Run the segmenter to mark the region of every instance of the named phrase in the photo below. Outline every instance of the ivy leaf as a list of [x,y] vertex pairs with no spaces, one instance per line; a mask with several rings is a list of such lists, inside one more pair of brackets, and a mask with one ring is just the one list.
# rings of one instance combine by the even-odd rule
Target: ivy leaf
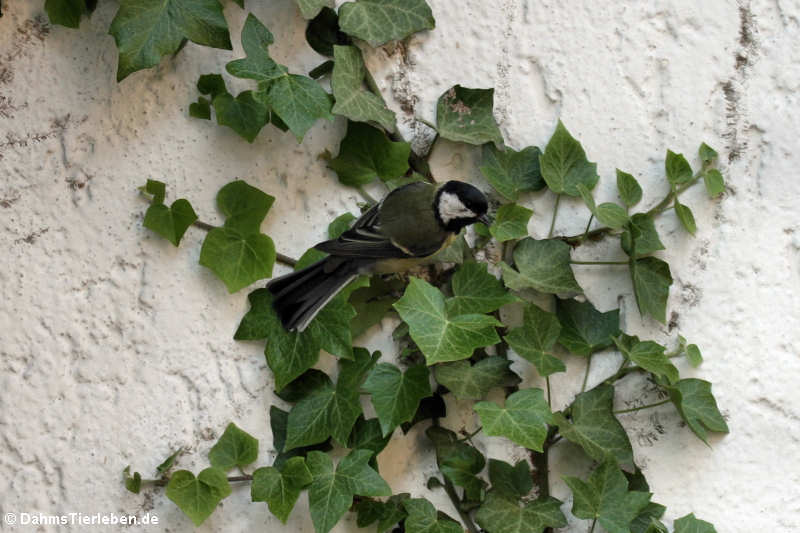
[[335,101],[332,111],[335,114],[344,116],[355,122],[375,122],[391,133],[395,128],[395,113],[387,108],[381,97],[362,89],[366,68],[360,50],[354,46],[334,46],[334,65],[331,84]]
[[361,288],[352,292],[348,301],[355,308],[356,315],[350,322],[351,335],[353,339],[358,338],[370,328],[380,322],[392,308],[393,304],[396,300],[395,292],[403,288],[403,284],[397,279],[386,281],[380,276],[373,276],[370,280],[370,286]]
[[691,209],[687,206],[680,203],[676,197],[674,204],[676,214],[682,225],[690,234],[694,236],[697,230],[696,223]]
[[329,239],[337,239],[343,233],[349,229],[353,221],[356,221],[356,216],[351,213],[346,212],[333,220],[328,227],[328,235]]
[[525,503],[521,507],[517,501],[508,499],[491,491],[475,516],[477,522],[482,528],[490,533],[541,533],[548,527],[563,527],[567,525],[566,518],[560,509],[561,501],[551,497],[546,497]]
[[710,523],[696,518],[693,513],[689,514],[674,521],[674,533],[716,533],[714,526]]
[[165,183],[149,179],[144,187],[145,192],[153,195],[153,199],[145,214],[143,225],[171,242],[174,246],[178,245],[185,232],[198,218],[190,203],[185,199],[175,200],[169,208],[163,203],[165,194]]
[[494,89],[469,89],[456,84],[440,96],[437,105],[437,128],[440,135],[448,140],[476,145],[492,142],[498,145],[503,145],[502,135],[495,121],[493,114],[493,103]]
[[629,218],[625,209],[618,205],[613,203],[603,203],[597,206],[590,191],[584,183],[577,183],[576,189],[586,205],[595,217],[603,224],[613,229],[617,229],[621,228],[628,222]]
[[707,444],[707,430],[715,432],[728,433],[729,431],[727,424],[718,409],[716,401],[711,391],[711,383],[699,379],[689,378],[682,379],[667,389],[673,402],[681,415],[691,429],[701,440]]
[[403,504],[408,515],[405,521],[405,529],[406,533],[463,533],[463,528],[456,522],[448,517],[444,517],[438,513],[432,504],[426,500],[421,498],[404,500]]
[[557,315],[562,327],[558,340],[560,344],[573,354],[584,356],[588,356],[595,352],[605,349],[613,344],[613,337],[620,334],[619,315],[619,309],[612,310],[604,313],[597,310],[589,301],[582,302],[572,299],[567,300],[557,300]]
[[430,426],[426,431],[426,436],[435,444],[437,463],[440,470],[454,485],[464,487],[464,494],[466,499],[476,501],[481,499],[485,486],[485,482],[477,476],[483,469],[485,465],[485,457],[475,448],[458,439],[452,431],[436,426]]
[[652,216],[644,213],[637,213],[632,216],[621,238],[621,246],[625,252],[631,257],[634,253],[634,243],[636,257],[641,257],[652,253],[659,250],[663,250],[664,246],[660,240]]
[[206,74],[199,76],[197,84],[197,88],[200,93],[205,95],[209,95],[212,100],[217,96],[228,92],[224,79],[220,74]]
[[616,169],[617,187],[619,196],[625,206],[630,208],[638,203],[642,198],[643,191],[637,180],[630,174],[620,170],[621,169]]
[[493,402],[482,401],[475,404],[474,409],[478,414],[482,423],[484,432],[491,436],[503,436],[524,447],[541,452],[544,441],[547,435],[547,424],[552,421],[552,414],[540,388],[530,388],[517,391],[506,398],[505,404],[502,408]]
[[520,241],[515,248],[513,254],[516,271],[502,262],[503,278],[507,287],[513,290],[532,288],[547,293],[581,293],[582,290],[575,280],[570,264],[570,245],[558,239],[538,240],[529,237]]
[[276,391],[276,395],[283,400],[289,403],[296,403],[300,401],[316,390],[327,385],[333,386],[333,383],[327,373],[311,368],[296,379],[291,382],[279,391]]
[[210,108],[212,103],[207,99],[202,97],[199,97],[197,102],[191,103],[189,107],[189,117],[201,119],[210,120],[211,116]]
[[217,122],[221,125],[229,127],[251,144],[269,120],[269,112],[264,103],[254,98],[253,91],[244,91],[235,97],[226,92],[215,97],[212,102],[217,118]]
[[625,430],[613,414],[613,405],[614,387],[609,385],[601,385],[589,391],[579,394],[573,403],[572,410],[572,420],[567,420],[562,413],[554,413],[554,419],[563,437],[572,442],[582,447],[589,456],[598,461],[602,461],[606,455],[611,455],[622,465],[633,465],[633,454],[631,445]]
[[411,150],[410,143],[390,141],[384,132],[367,124],[352,121],[348,123],[347,133],[341,143],[338,156],[330,161],[329,167],[336,172],[341,183],[354,187],[364,185],[371,182],[377,177],[384,181],[399,177],[405,174],[409,167],[408,160]]
[[528,236],[527,228],[528,222],[533,213],[533,210],[511,203],[503,205],[499,208],[494,221],[489,229],[492,236],[499,242],[503,242],[514,239],[518,239]]
[[525,460],[521,460],[513,466],[503,461],[495,459],[489,459],[489,476],[491,483],[491,494],[499,495],[509,499],[514,500],[527,496],[533,488],[533,483],[529,465]]
[[409,368],[404,372],[394,365],[387,363],[380,363],[370,372],[362,388],[371,394],[371,399],[381,425],[382,432],[384,436],[391,434],[398,425],[411,420],[416,412],[421,399],[431,395],[431,390],[429,382],[429,371],[425,365],[416,365]]
[[273,467],[282,469],[291,457],[304,456],[310,451],[316,450],[326,452],[331,450],[332,446],[329,439],[319,444],[306,447],[296,448],[289,451],[284,450],[285,446],[289,413],[274,406],[270,406],[270,425],[273,436],[273,447],[278,454],[273,461]]
[[511,362],[502,357],[492,356],[481,360],[472,365],[467,361],[459,361],[435,365],[434,370],[435,379],[440,384],[446,387],[459,399],[466,399],[479,400],[484,398],[491,388],[502,386],[512,386],[518,384],[521,380],[509,367]]
[[554,373],[566,371],[566,367],[562,361],[553,355],[552,351],[561,331],[561,326],[556,316],[543,310],[534,304],[529,303],[524,307],[523,326],[512,329],[510,333],[504,337],[509,346],[519,355],[533,364],[541,376],[546,377]]
[[701,364],[703,360],[701,352],[698,346],[694,344],[691,344],[685,347],[686,355],[687,359],[693,367],[697,367]]
[[227,471],[236,466],[242,467],[251,464],[257,459],[258,453],[258,440],[239,428],[233,423],[229,423],[223,434],[214,446],[209,450],[209,459],[212,466],[223,471]]
[[507,147],[502,151],[492,144],[487,144],[483,146],[480,171],[497,192],[510,201],[516,201],[521,192],[541,190],[546,185],[540,172],[539,159],[541,152],[538,147],[533,146],[517,151]]
[[465,262],[469,257],[468,251],[470,248],[464,237],[465,231],[463,230],[454,241],[448,246],[436,253],[430,260],[433,263],[452,263],[461,264]]
[[624,334],[619,338],[614,338],[614,341],[620,351],[629,359],[634,363],[657,376],[666,378],[671,383],[677,382],[679,378],[679,373],[677,368],[673,365],[665,354],[665,347],[653,341],[641,341],[636,337],[631,337]]
[[225,283],[228,290],[232,293],[258,280],[271,276],[276,254],[274,244],[271,238],[258,232],[260,225],[274,201],[272,197],[240,180],[229,183],[220,190],[217,196],[218,207],[226,216],[225,226],[211,229],[206,237],[201,248],[199,263],[209,268]]
[[703,173],[704,183],[709,197],[715,198],[723,192],[725,187],[724,183],[724,179],[721,173],[716,169],[709,169]]
[[[334,45],[348,45],[352,43],[351,39],[340,30],[338,15],[332,8],[326,6],[321,9],[317,15],[312,18],[308,23],[305,34],[308,44],[318,53],[324,56],[334,57]],[[325,62],[330,64],[331,69],[334,67],[333,62]],[[316,76],[309,74],[312,77],[316,78]]]
[[[657,503],[650,502],[630,524],[630,533],[668,533],[667,529],[658,519],[663,516],[664,512],[666,511],[666,507]],[[628,487],[632,490],[637,490],[631,485]]]
[[350,35],[366,41],[373,47],[381,45],[391,40],[397,40],[422,30],[435,28],[435,21],[429,6],[425,0],[359,0],[355,2],[347,2],[339,8],[340,25],[343,31]]
[[577,198],[580,194],[577,185],[582,184],[589,190],[593,189],[599,179],[596,168],[596,163],[589,162],[581,145],[568,131],[560,120],[544,152],[539,158],[542,176],[548,187],[556,194],[566,194]]
[[705,163],[711,163],[718,157],[718,153],[711,147],[704,142],[700,146],[698,152],[700,159]]
[[372,454],[369,450],[353,450],[334,467],[332,458],[325,453],[314,451],[308,453],[306,463],[311,473],[312,481],[308,489],[310,513],[316,533],[328,533],[352,505],[354,495],[369,496],[391,496],[391,489],[381,477],[367,464]]
[[80,20],[82,16],[90,11],[85,0],[46,0],[45,5],[45,9],[51,24],[56,24],[71,28],[78,28],[80,24]]
[[273,467],[263,467],[256,470],[252,473],[251,494],[251,501],[256,502],[267,502],[271,513],[285,524],[300,494],[302,488],[310,484],[312,480],[311,474],[302,457],[291,457],[281,469]]
[[633,520],[648,503],[650,498],[650,492],[628,491],[628,482],[614,460],[609,457],[594,470],[586,482],[575,477],[564,477],[565,481],[570,488],[574,496],[572,512],[577,518],[597,520],[602,527],[609,533],[630,533],[629,525]]
[[156,467],[157,472],[160,474],[164,474],[170,470],[174,464],[178,456],[184,452],[183,448],[180,448],[164,460],[161,464]]
[[229,32],[220,3],[216,0],[122,0],[108,32],[114,36],[119,52],[117,82],[121,81],[130,74],[136,71],[157,65],[163,56],[172,54],[179,50],[183,40],[187,39],[198,44],[228,50],[232,49]]
[[631,260],[630,267],[637,304],[642,315],[648,314],[663,324],[666,323],[666,308],[670,287],[673,282],[668,263],[654,257],[646,257],[641,259]]
[[[353,428],[346,444],[349,449],[364,449],[373,452],[373,462],[375,458],[386,446],[391,438],[391,434],[386,436],[383,435],[380,423],[377,418],[365,419],[362,414],[357,420]],[[377,462],[372,467],[377,470]]]
[[126,490],[135,494],[139,494],[141,488],[141,484],[142,480],[141,475],[138,471],[133,473],[133,475],[130,474],[130,464],[123,471],[123,477],[124,483]]
[[196,478],[192,472],[185,470],[179,470],[172,474],[166,488],[166,496],[172,501],[191,519],[195,526],[199,526],[209,517],[221,500],[230,495],[231,491],[226,475],[222,470],[211,467],[201,471]]
[[302,16],[306,19],[312,19],[325,7],[330,8],[334,7],[334,0],[295,0],[301,12]]
[[688,162],[682,154],[677,154],[668,149],[665,161],[665,169],[667,178],[669,182],[673,187],[691,181],[693,175],[691,167]]
[[412,278],[403,296],[393,306],[408,325],[411,337],[425,356],[428,365],[440,362],[461,360],[470,357],[476,348],[492,345],[500,341],[494,328],[502,325],[494,317],[480,314],[467,314],[452,316],[446,312],[444,297],[437,288],[418,278]]
[[462,264],[452,278],[451,285],[454,296],[446,300],[446,308],[448,315],[459,315],[475,313],[490,313],[507,304],[519,301],[519,299],[505,290],[501,282],[487,271],[487,264],[471,261]]

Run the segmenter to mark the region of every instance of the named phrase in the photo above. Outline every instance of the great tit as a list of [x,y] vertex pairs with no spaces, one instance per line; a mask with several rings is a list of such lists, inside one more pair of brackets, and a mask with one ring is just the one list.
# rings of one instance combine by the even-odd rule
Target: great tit
[[330,255],[306,268],[271,280],[266,286],[273,296],[273,306],[286,331],[303,331],[319,312],[342,288],[359,275],[365,274],[401,272],[423,263],[437,252],[449,245],[462,228],[478,221],[488,224],[487,212],[488,204],[485,195],[472,185],[457,181],[450,181],[438,186],[425,182],[414,182],[393,190],[356,220],[352,227],[336,239],[322,242],[313,247]]

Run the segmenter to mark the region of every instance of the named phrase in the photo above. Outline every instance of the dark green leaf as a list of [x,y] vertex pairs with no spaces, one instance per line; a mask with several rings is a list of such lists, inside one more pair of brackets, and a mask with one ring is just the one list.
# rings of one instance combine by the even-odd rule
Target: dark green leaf
[[46,0],[45,5],[45,9],[51,24],[56,24],[71,28],[79,28],[81,16],[88,12],[85,0]]
[[707,430],[715,432],[728,433],[729,431],[727,424],[718,409],[716,401],[711,391],[711,383],[699,379],[689,378],[679,380],[673,387],[667,387],[672,400],[682,417],[697,436],[707,444]]
[[[650,502],[630,524],[630,529],[631,533],[668,533],[668,531],[658,519],[663,516],[664,512],[666,511],[666,507],[657,503]],[[630,490],[640,490],[635,488],[631,485],[629,485]],[[644,490],[649,491],[649,489]]]
[[582,447],[589,456],[598,461],[602,461],[607,455],[612,455],[621,465],[633,465],[633,454],[631,445],[625,430],[613,414],[613,404],[614,388],[609,385],[600,385],[592,390],[579,394],[573,403],[571,421],[567,420],[562,413],[554,413],[555,421],[559,428],[561,435],[568,440]]
[[211,116],[210,109],[211,103],[207,98],[199,97],[197,102],[191,103],[189,107],[189,115],[194,118],[202,119],[206,120],[210,120]]
[[557,127],[544,152],[540,157],[540,165],[543,178],[549,188],[557,194],[565,194],[575,197],[580,195],[577,185],[582,184],[589,190],[593,189],[599,178],[596,168],[596,163],[589,162],[581,145],[568,131],[560,120]]
[[439,418],[444,418],[446,415],[446,405],[442,397],[435,391],[433,395],[423,399],[420,403],[419,407],[412,420],[409,422],[402,424],[401,428],[404,434],[407,434],[413,426],[422,421]]
[[501,265],[506,286],[514,290],[532,288],[547,293],[581,293],[582,290],[575,280],[570,264],[570,245],[558,239],[538,240],[529,237],[520,241],[515,248],[513,254],[516,270],[503,263]]
[[[321,11],[308,23],[305,34],[307,42],[315,51],[324,56],[333,57],[335,45],[348,45],[352,43],[347,35],[340,31],[338,16],[334,10],[329,7],[323,7]],[[325,62],[330,63],[330,67],[333,67],[333,62]],[[319,77],[309,74],[313,78]]]
[[221,125],[229,127],[250,143],[254,141],[263,126],[267,124],[269,117],[268,110],[264,103],[254,98],[252,91],[245,91],[234,97],[228,93],[221,94],[214,98],[213,105],[217,118],[217,122]]
[[693,213],[689,207],[679,202],[677,198],[675,200],[674,207],[677,215],[682,225],[691,235],[695,235],[697,228]]
[[626,254],[630,256],[634,253],[633,248],[635,242],[635,248],[636,257],[641,257],[652,253],[659,250],[663,250],[664,246],[661,242],[655,227],[653,217],[644,213],[638,213],[633,215],[621,238],[621,245]]
[[135,494],[139,494],[141,487],[141,482],[142,480],[140,472],[134,472],[132,476],[130,473],[130,466],[127,466],[123,471],[123,475],[124,483],[126,490]]
[[530,467],[525,460],[521,460],[513,466],[503,461],[495,459],[489,459],[488,469],[492,493],[514,500],[527,496],[533,488],[533,483],[531,475]]
[[329,239],[337,239],[343,233],[350,228],[352,222],[356,220],[356,218],[353,214],[346,212],[335,219],[331,222],[328,228],[328,235]]
[[485,458],[477,449],[463,442],[452,442],[436,445],[437,463],[442,474],[448,478],[453,484],[464,488],[464,494],[466,499],[478,501],[481,499],[486,483],[477,476],[483,469],[485,465]]
[[721,173],[716,169],[709,169],[703,173],[704,181],[708,194],[712,199],[718,196],[725,190],[724,179]]
[[216,468],[211,467],[201,471],[196,478],[192,472],[185,470],[176,471],[170,478],[166,488],[166,496],[172,501],[191,519],[195,526],[199,526],[209,517],[221,500],[231,494],[231,488],[224,472]]
[[497,212],[495,219],[489,229],[492,236],[499,242],[503,242],[514,239],[518,239],[528,236],[527,228],[528,222],[533,213],[533,210],[511,203],[502,205]]
[[673,365],[665,354],[665,347],[652,341],[640,341],[635,337],[630,337],[623,334],[624,340],[616,338],[613,340],[623,355],[634,363],[657,376],[666,378],[671,383],[675,383],[679,378],[679,373],[677,368]]
[[696,518],[693,513],[689,514],[674,521],[675,533],[716,533],[714,526],[710,523]]
[[300,494],[302,488],[311,483],[311,474],[302,457],[291,457],[280,469],[273,467],[263,467],[254,471],[251,486],[251,501],[256,502],[267,502],[271,513],[285,524]]
[[236,466],[242,467],[250,464],[256,460],[258,455],[258,440],[242,430],[233,423],[230,422],[223,434],[214,446],[209,450],[209,459],[212,466],[221,470],[227,471]]
[[618,169],[617,168],[616,173],[618,194],[624,205],[628,207],[631,207],[637,204],[642,198],[642,189],[637,180],[630,174]]
[[448,517],[444,517],[438,513],[432,504],[424,499],[421,498],[404,500],[403,504],[409,516],[405,520],[405,533],[463,533],[463,528],[459,524]]
[[446,308],[448,315],[459,315],[475,313],[490,313],[507,304],[519,301],[519,299],[507,291],[499,280],[489,273],[486,264],[471,261],[462,264],[452,278],[451,285],[454,296],[446,300]]
[[212,270],[225,284],[230,293],[235,292],[260,279],[272,276],[272,269],[276,256],[274,244],[271,238],[263,234],[256,233],[245,235],[236,230],[227,228],[215,228],[208,233],[201,249],[199,264]]
[[502,386],[512,386],[517,384],[521,381],[519,377],[509,369],[511,362],[502,357],[492,356],[481,360],[473,365],[468,361],[460,361],[435,365],[434,372],[436,381],[447,388],[459,399],[466,399],[479,400],[484,398],[491,388]]
[[170,241],[173,245],[177,246],[188,227],[195,222],[198,218],[191,205],[186,199],[178,199],[169,207],[163,204],[165,187],[163,183],[152,180],[148,180],[145,191],[154,195],[152,202],[145,215],[143,225]]
[[552,349],[558,339],[561,328],[556,316],[543,310],[534,304],[530,303],[525,305],[523,326],[512,329],[505,339],[510,347],[519,355],[533,364],[540,375],[545,377],[557,372],[561,372],[566,370],[565,364],[552,353]]
[[542,390],[537,388],[530,388],[517,391],[506,398],[504,408],[490,401],[482,401],[475,404],[474,409],[479,415],[484,431],[487,435],[505,437],[524,447],[541,452],[544,441],[547,435],[547,424],[552,421],[552,415]]
[[609,347],[613,344],[612,338],[620,333],[619,316],[619,309],[612,310],[604,313],[597,310],[589,301],[582,302],[572,299],[567,300],[557,300],[557,315],[562,327],[559,337],[558,342],[569,351],[577,355],[586,356]]
[[372,181],[377,177],[385,181],[404,175],[409,167],[408,160],[411,149],[408,143],[390,141],[384,132],[366,124],[355,122],[349,122],[346,137],[342,140],[337,157],[330,161],[329,167],[335,171],[343,185],[358,186],[366,184]]
[[682,154],[677,154],[668,149],[667,152],[665,166],[666,176],[671,185],[674,186],[686,183],[691,180],[693,175],[691,167],[688,162]]
[[356,339],[370,328],[380,322],[392,308],[392,306],[396,300],[395,291],[399,292],[402,288],[402,283],[397,279],[386,281],[380,276],[373,276],[370,280],[370,286],[357,289],[350,294],[349,302],[356,311],[356,315],[350,322],[352,338]]
[[525,148],[518,152],[508,147],[502,151],[492,144],[487,144],[483,146],[480,170],[485,177],[498,193],[510,201],[517,201],[520,192],[529,191],[537,191],[543,188],[545,184],[540,171],[539,162],[540,149],[534,146]]
[[312,19],[324,8],[330,8],[334,7],[334,0],[295,0],[302,14],[305,19]]
[[374,418],[366,420],[362,415],[357,420],[348,439],[347,447],[351,449],[365,449],[373,452],[373,457],[377,456],[386,446],[391,438],[391,434],[384,436],[378,419]]
[[122,0],[108,32],[114,36],[119,52],[119,60],[116,81],[120,81],[135,71],[157,65],[163,56],[172,54],[178,50],[183,40],[187,39],[199,44],[228,50],[232,49],[228,28],[223,13],[222,7],[217,0]]
[[484,529],[490,533],[541,533],[548,527],[563,527],[567,525],[566,518],[560,509],[561,501],[551,497],[545,497],[526,503],[521,507],[515,499],[508,499],[491,491],[475,516],[477,523]]
[[698,152],[701,160],[705,163],[710,163],[714,161],[718,157],[718,153],[704,142],[700,146]]
[[428,368],[423,365],[415,365],[403,372],[397,366],[387,363],[380,363],[370,372],[362,388],[370,394],[372,402],[379,419],[384,436],[391,434],[397,426],[412,419],[422,398],[430,396],[431,392]]
[[217,96],[228,92],[225,82],[222,76],[218,74],[206,74],[200,76],[197,83],[198,90],[201,94],[208,95],[212,100]]
[[366,70],[360,50],[354,46],[334,46],[334,53],[335,61],[331,83],[334,97],[336,101],[332,109],[333,114],[345,116],[352,121],[361,122],[375,122],[388,131],[395,131],[395,113],[387,108],[381,97],[366,90],[362,86]]
[[296,379],[291,382],[279,391],[276,391],[276,395],[283,400],[290,403],[296,403],[298,402],[321,387],[330,386],[334,386],[330,378],[326,373],[316,369],[311,368]]
[[184,451],[183,448],[180,448],[164,460],[161,464],[156,467],[157,472],[160,474],[164,474],[170,470],[174,464],[178,456]]
[[471,89],[456,85],[440,96],[437,105],[437,128],[439,133],[443,138],[454,141],[477,145],[492,142],[498,145],[502,145],[503,139],[493,115],[493,103],[494,89]]
[[666,324],[666,307],[672,279],[669,266],[666,262],[654,257],[648,257],[631,261],[630,267],[637,304],[642,315],[648,314],[663,324]]
[[613,229],[618,229],[623,227],[629,220],[628,216],[624,208],[614,203],[602,203],[596,207],[595,215],[599,222]]
[[343,31],[350,35],[369,42],[373,47],[378,46],[392,40],[402,39],[421,30],[431,29],[435,27],[435,21],[431,11],[425,0],[359,0],[355,2],[347,2],[339,7],[340,24]]

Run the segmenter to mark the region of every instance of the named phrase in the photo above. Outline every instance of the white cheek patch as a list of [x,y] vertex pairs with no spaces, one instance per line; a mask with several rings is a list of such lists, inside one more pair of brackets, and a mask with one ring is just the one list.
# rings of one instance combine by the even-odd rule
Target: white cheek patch
[[477,215],[465,206],[458,197],[457,195],[447,192],[440,193],[438,209],[439,209],[439,215],[444,223],[447,224],[451,221],[457,219],[473,218]]

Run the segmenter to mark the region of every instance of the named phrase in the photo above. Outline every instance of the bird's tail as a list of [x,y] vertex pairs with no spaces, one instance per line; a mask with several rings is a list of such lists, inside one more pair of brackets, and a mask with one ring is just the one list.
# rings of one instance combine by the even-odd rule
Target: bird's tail
[[273,306],[286,331],[303,331],[325,305],[345,286],[358,275],[359,266],[357,262],[331,256],[323,259],[301,270],[273,279],[266,286],[273,296]]

